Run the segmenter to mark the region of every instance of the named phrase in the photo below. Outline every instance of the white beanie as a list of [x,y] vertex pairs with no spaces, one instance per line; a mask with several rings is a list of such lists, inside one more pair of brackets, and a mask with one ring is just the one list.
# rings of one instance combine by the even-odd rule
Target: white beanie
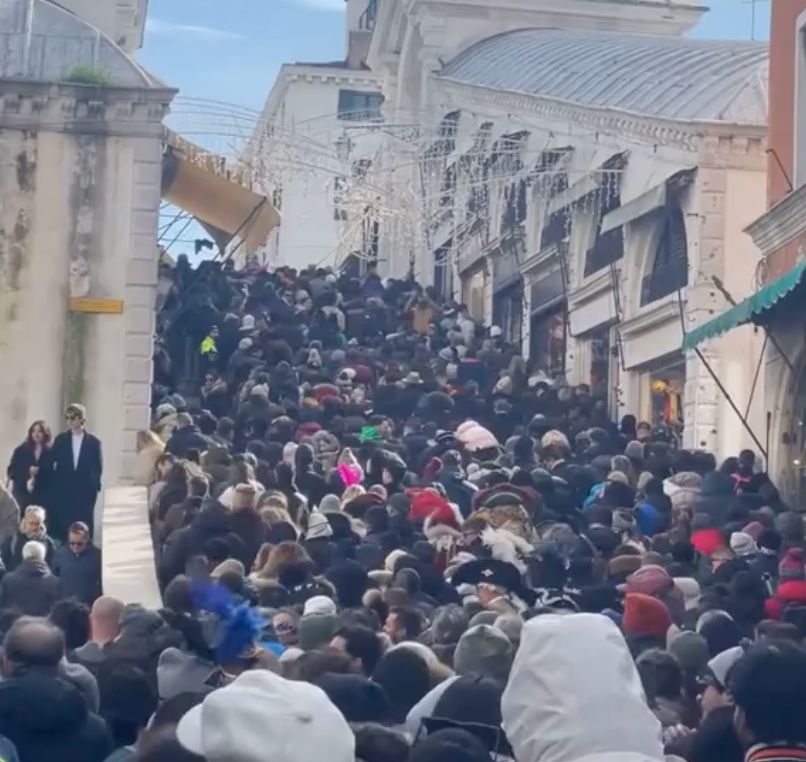
[[323,615],[336,615],[337,609],[335,602],[329,597],[322,595],[310,597],[305,603],[303,611],[303,616],[314,614]]

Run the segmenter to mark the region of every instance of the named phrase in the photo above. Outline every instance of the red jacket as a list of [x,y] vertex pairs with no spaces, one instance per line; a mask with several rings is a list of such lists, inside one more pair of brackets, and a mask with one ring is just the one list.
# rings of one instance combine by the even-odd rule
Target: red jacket
[[765,602],[765,613],[768,618],[778,620],[782,618],[785,608],[789,605],[806,605],[806,581],[802,580],[788,580],[779,584],[775,596]]

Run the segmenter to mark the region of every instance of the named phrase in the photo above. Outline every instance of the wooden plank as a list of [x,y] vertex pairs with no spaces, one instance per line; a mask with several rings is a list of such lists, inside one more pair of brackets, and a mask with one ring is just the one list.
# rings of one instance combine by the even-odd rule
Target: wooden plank
[[110,299],[70,298],[70,311],[75,312],[93,314],[111,314],[118,315],[123,313],[124,309],[124,300]]

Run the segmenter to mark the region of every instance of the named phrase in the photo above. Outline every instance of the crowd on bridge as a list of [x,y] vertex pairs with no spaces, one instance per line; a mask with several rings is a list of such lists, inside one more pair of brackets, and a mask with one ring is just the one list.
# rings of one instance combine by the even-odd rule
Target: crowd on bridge
[[670,426],[625,415],[617,426],[587,385],[572,386],[529,364],[496,326],[477,325],[466,308],[408,280],[382,279],[371,265],[362,275],[319,268],[271,270],[206,261],[195,269],[183,258],[161,268],[152,427],[139,434],[135,480],[149,489],[149,515],[163,606],[157,611],[100,594],[100,552],[92,544],[92,504],[101,479],[101,445],[86,430],[88,414],[79,404],[68,408],[68,432],[51,443],[47,424],[36,421],[9,466],[10,488],[0,493],[0,551],[7,572],[0,586],[0,631],[4,635],[0,700],[0,760],[7,762],[319,762],[488,762],[659,762],[672,756],[691,762],[802,762],[806,760],[806,547],[801,506],[787,505],[750,450],[718,463],[712,453],[682,450]]

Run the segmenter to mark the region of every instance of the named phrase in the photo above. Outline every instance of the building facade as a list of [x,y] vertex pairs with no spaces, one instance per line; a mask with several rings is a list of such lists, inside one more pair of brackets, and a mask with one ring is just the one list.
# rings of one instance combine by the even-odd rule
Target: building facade
[[310,265],[341,266],[351,260],[364,261],[377,258],[378,221],[369,199],[358,200],[352,190],[368,172],[370,159],[376,154],[383,125],[381,81],[363,62],[375,19],[373,10],[377,2],[368,4],[363,0],[347,0],[345,60],[327,63],[300,63],[284,65],[270,93],[253,138],[241,157],[255,190],[270,197],[286,223],[274,232],[261,256],[271,264],[302,268]]
[[[539,369],[563,382],[599,386],[615,417],[628,413],[681,428],[683,444],[727,454],[753,441],[718,389],[721,382],[738,399],[749,399],[762,342],[749,329],[716,340],[702,356],[680,350],[684,334],[731,299],[742,300],[751,290],[759,256],[742,231],[765,207],[767,46],[759,43],[693,41],[683,37],[705,10],[689,4],[575,1],[413,2],[381,4],[367,61],[383,79],[386,121],[418,124],[419,138],[400,145],[399,155],[382,157],[396,171],[387,174],[389,198],[404,183],[418,188],[424,200],[419,241],[402,245],[386,224],[380,234],[380,258],[390,275],[401,275],[412,267],[419,280],[462,302],[486,325],[499,325]],[[765,413],[756,396],[746,415],[758,426]],[[721,374],[714,380],[704,364]]]
[[770,63],[768,185],[768,211],[747,228],[761,255],[755,300],[743,316],[760,324],[757,331],[766,337],[765,391],[769,426],[768,430],[770,471],[788,498],[797,506],[806,496],[806,343],[803,336],[806,325],[806,292],[803,285],[806,256],[806,0],[792,0],[786,3],[773,3],[770,39]]

